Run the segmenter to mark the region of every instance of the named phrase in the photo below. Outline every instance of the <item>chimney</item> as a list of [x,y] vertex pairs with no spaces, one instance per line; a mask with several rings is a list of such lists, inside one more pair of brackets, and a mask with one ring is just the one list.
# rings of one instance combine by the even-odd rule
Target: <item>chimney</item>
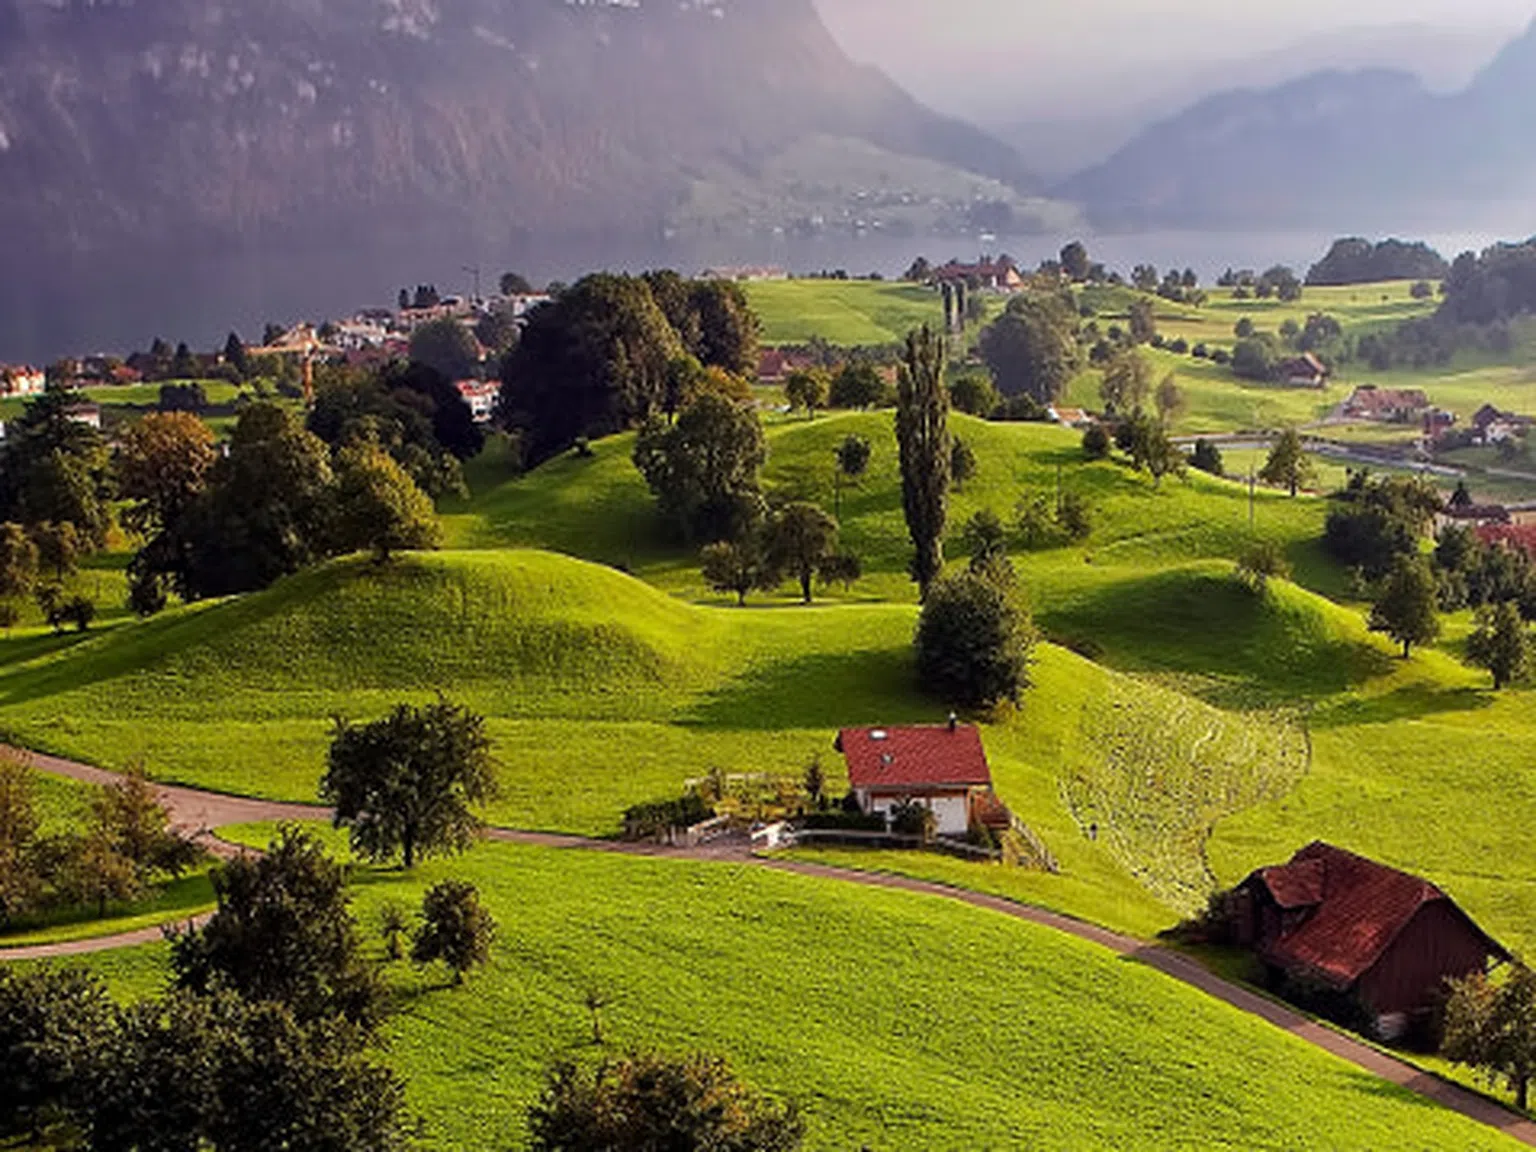
[[951,733],[956,733],[958,726],[958,719],[955,713],[951,712],[948,718],[948,728]]

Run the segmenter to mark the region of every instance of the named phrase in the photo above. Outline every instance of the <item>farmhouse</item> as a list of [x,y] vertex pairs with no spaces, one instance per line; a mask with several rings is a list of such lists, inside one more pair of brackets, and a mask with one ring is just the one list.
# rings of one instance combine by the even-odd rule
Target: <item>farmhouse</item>
[[1419,389],[1384,389],[1371,385],[1361,385],[1342,406],[1341,413],[1347,419],[1389,423],[1419,423],[1431,406],[1428,396]]
[[1487,403],[1474,416],[1471,423],[1475,442],[1484,445],[1494,445],[1523,437],[1536,422],[1532,418],[1501,410]]
[[1254,950],[1276,984],[1285,981],[1320,987],[1353,999],[1369,1015],[1379,1036],[1395,1040],[1432,1011],[1448,979],[1462,978],[1510,958],[1507,951],[1485,934],[1450,898],[1429,882],[1321,842],[1300,850],[1289,863],[1253,872],[1235,892],[1234,925],[1237,942]]
[[1047,413],[1052,421],[1064,427],[1075,429],[1085,429],[1097,423],[1095,417],[1085,409],[1056,406],[1052,406],[1047,409]]
[[948,725],[899,728],[853,728],[841,730],[834,747],[847,759],[851,787],[863,812],[882,815],[914,802],[932,810],[939,836],[963,836],[974,823],[998,824],[1001,810],[1003,829],[1007,827],[1006,811],[993,794],[991,774],[978,729],[951,721]]
[[501,389],[501,383],[494,381],[465,380],[457,383],[456,387],[471,412],[474,422],[478,424],[487,424],[491,422]]
[[1329,377],[1329,369],[1314,353],[1308,352],[1298,358],[1286,361],[1277,366],[1276,377],[1283,382],[1291,386],[1297,387],[1324,388]]

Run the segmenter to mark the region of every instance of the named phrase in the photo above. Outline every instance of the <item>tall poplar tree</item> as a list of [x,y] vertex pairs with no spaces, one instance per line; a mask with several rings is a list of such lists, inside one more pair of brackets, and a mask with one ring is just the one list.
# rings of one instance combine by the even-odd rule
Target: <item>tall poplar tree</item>
[[946,527],[952,460],[952,443],[947,424],[949,397],[944,381],[945,348],[943,339],[926,326],[909,333],[898,389],[897,425],[905,518],[916,551],[910,569],[925,599],[934,581],[941,575],[944,563],[942,539]]

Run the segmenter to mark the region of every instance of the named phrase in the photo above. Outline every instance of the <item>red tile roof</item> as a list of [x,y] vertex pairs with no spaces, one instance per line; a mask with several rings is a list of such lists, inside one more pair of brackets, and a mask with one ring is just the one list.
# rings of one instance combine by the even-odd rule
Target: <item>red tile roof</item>
[[978,730],[970,725],[881,729],[861,728],[843,729],[835,746],[847,759],[851,786],[856,789],[990,787],[991,775]]
[[[1310,907],[1316,910],[1298,927],[1281,935],[1268,949],[1267,959],[1283,967],[1304,969],[1341,988],[1348,988],[1369,971],[1424,905],[1450,898],[1427,881],[1323,843],[1315,843],[1297,853],[1289,864],[1254,873],[1281,906],[1289,909]],[[1484,937],[1494,955],[1508,956],[1500,946]]]

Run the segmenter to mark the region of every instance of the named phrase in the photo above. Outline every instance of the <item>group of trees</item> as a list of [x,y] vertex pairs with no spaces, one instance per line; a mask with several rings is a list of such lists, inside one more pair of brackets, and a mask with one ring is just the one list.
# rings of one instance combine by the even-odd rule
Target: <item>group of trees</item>
[[72,522],[44,523],[27,528],[15,523],[0,524],[0,625],[9,630],[20,621],[25,600],[33,599],[45,621],[58,632],[70,624],[82,632],[88,629],[96,614],[96,603],[78,581],[78,564],[87,546]]
[[[275,1148],[392,1150],[413,1146],[402,1080],[371,1053],[387,1000],[379,968],[365,957],[362,934],[349,908],[345,874],[310,835],[288,827],[262,856],[237,858],[213,874],[218,908],[205,925],[172,936],[172,990],[127,1006],[115,1004],[100,979],[74,969],[0,970],[0,1080],[8,1086],[0,1116],[0,1137],[27,1139],[33,1146],[98,1150],[163,1149],[169,1152],[263,1152]],[[419,964],[445,962],[456,976],[485,960],[494,926],[472,887],[448,880],[427,892],[412,952]]]
[[702,572],[705,582],[718,592],[735,594],[741,606],[753,590],[770,591],[792,578],[798,584],[804,603],[812,604],[814,582],[818,579],[827,584],[852,585],[863,573],[858,556],[838,550],[839,526],[835,519],[814,503],[796,501],[770,511],[760,522],[732,538],[706,546],[702,554]]
[[1033,291],[1014,295],[1001,316],[981,332],[978,349],[998,391],[1006,398],[1026,394],[1042,405],[1055,402],[1083,362],[1078,337],[1080,315],[1070,293]]
[[208,428],[186,414],[150,415],[123,439],[122,494],[130,503],[130,515],[146,542],[130,564],[131,606],[146,616],[163,608],[171,591],[188,601],[260,589],[325,557],[370,549],[382,563],[397,551],[435,547],[440,533],[431,500],[379,441],[359,438],[344,442],[336,451],[277,406],[256,403],[242,413],[224,454],[216,452]]
[[1329,553],[1344,566],[1359,570],[1366,581],[1377,581],[1386,576],[1399,556],[1415,557],[1436,516],[1443,506],[1439,493],[1428,482],[1418,477],[1372,476],[1367,470],[1351,471],[1346,487],[1333,497],[1333,504],[1325,523],[1324,544]]
[[1250,270],[1239,270],[1227,269],[1217,280],[1217,287],[1232,289],[1233,299],[1278,299],[1284,302],[1293,302],[1302,298],[1304,289],[1302,282],[1293,269],[1283,265],[1276,265],[1259,274]]
[[163,878],[176,879],[195,865],[202,852],[170,827],[168,813],[141,772],[132,771],[120,782],[92,790],[83,829],[45,835],[38,807],[33,769],[17,759],[0,757],[0,926],[59,909],[87,908],[104,917],[108,904],[138,900]]
[[724,281],[688,281],[672,272],[654,272],[641,277],[601,274],[588,277],[529,313],[523,335],[503,363],[498,422],[520,435],[528,463],[539,463],[585,437],[599,437],[637,426],[655,415],[680,411],[687,399],[677,387],[699,368],[716,368],[732,376],[742,377],[756,368],[759,323],[739,285]]
[[1444,280],[1450,269],[1443,257],[1424,242],[1411,243],[1391,238],[1375,244],[1361,237],[1337,239],[1322,260],[1312,266],[1306,277],[1306,284],[1314,286],[1348,286],[1398,280],[1439,281]]

